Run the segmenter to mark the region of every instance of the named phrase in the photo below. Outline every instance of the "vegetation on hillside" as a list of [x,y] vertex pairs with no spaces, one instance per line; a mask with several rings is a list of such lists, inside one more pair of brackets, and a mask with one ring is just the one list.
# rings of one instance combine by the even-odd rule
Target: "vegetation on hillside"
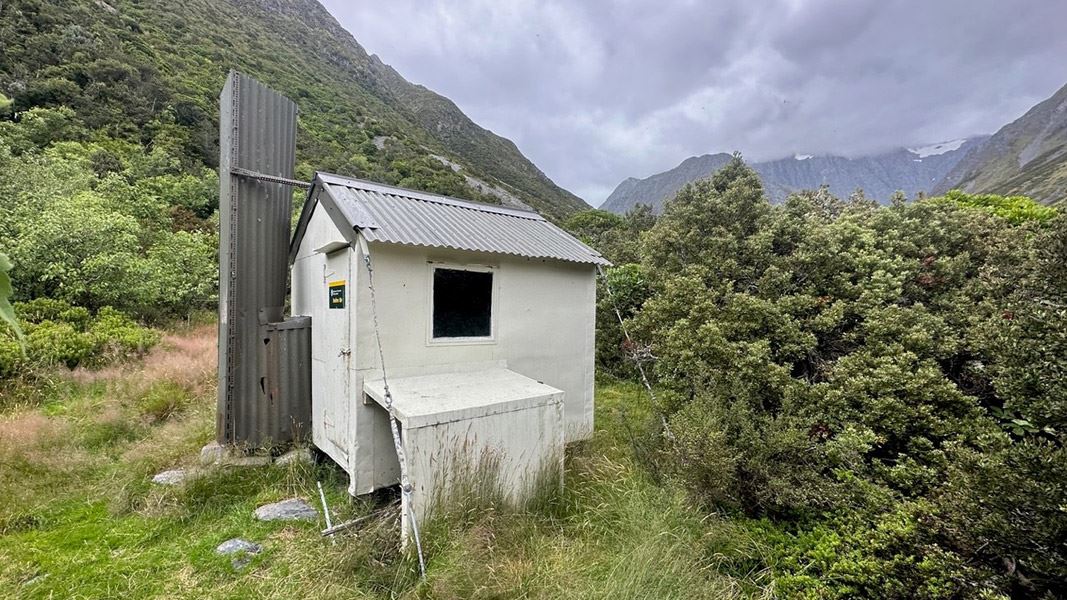
[[[218,97],[227,69],[236,68],[257,76],[296,100],[301,109],[298,130],[298,176],[309,180],[314,170],[327,170],[434,192],[499,203],[495,188],[560,219],[584,204],[554,185],[505,140],[478,128],[448,101],[410,84],[365,52],[316,2],[246,3],[212,0],[184,3],[179,11],[166,3],[22,0],[0,4],[0,142],[0,246],[15,266],[2,265],[14,288],[1,290],[17,301],[54,298],[91,315],[114,310],[143,322],[157,324],[213,306],[217,299]],[[120,340],[85,342],[78,324],[50,320],[46,323],[23,322],[34,331],[29,353],[48,360],[16,355],[17,330],[5,325],[0,331],[0,379],[36,364],[98,362],[99,348],[125,344]],[[49,331],[67,347],[40,350]],[[434,114],[449,124],[446,132],[433,124]]]
[[[299,176],[308,180],[314,170],[323,170],[499,204],[499,198],[477,191],[466,176],[499,186],[553,218],[561,218],[585,205],[580,200],[554,185],[508,142],[476,126],[447,100],[407,82],[363,50],[316,1],[306,0],[286,3],[203,0],[183,3],[180,11],[164,2],[65,0],[58,2],[22,0],[0,4],[0,39],[6,40],[0,65],[0,119],[17,119],[32,108],[69,108],[72,113],[63,131],[49,134],[51,138],[102,144],[94,159],[100,170],[114,164],[115,145],[126,155],[134,148],[147,157],[170,158],[167,168],[196,177],[217,164],[217,100],[226,72],[233,67],[260,79],[295,100],[301,109],[298,125]],[[50,140],[33,140],[40,149]]]
[[1001,128],[993,136],[961,162],[937,184],[935,191],[944,191],[950,188],[960,188],[966,191],[1010,195],[1025,195],[1042,203],[1060,206],[1067,200],[1067,84],[1050,97],[1031,108],[1026,114]]
[[1056,596],[1067,586],[1067,362],[1067,217],[1026,199],[961,194],[881,207],[859,195],[842,202],[823,190],[794,195],[780,207],[768,203],[756,174],[737,158],[713,177],[685,187],[642,239],[640,263],[616,268],[641,285],[621,297],[632,315],[629,326],[647,347],[667,429],[651,424],[649,466],[684,487],[705,510],[735,515],[768,550],[759,565],[773,572],[776,589],[785,597],[854,598]]

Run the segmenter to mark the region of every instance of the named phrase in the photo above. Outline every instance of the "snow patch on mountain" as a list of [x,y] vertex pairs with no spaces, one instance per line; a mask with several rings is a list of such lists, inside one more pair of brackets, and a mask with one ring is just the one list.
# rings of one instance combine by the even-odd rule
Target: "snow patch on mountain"
[[915,148],[908,148],[909,151],[923,158],[935,155],[939,155],[959,149],[967,140],[965,139],[959,139],[957,140],[947,141]]

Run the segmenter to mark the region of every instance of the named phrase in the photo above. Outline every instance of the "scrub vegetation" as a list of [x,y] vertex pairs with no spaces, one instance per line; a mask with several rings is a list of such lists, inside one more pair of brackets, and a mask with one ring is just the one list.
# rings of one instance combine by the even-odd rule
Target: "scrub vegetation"
[[[75,142],[73,147],[51,153],[86,161],[102,179],[114,173],[136,187],[142,179],[180,178],[188,188],[201,181],[207,189],[218,189],[209,171],[218,165],[218,96],[228,69],[233,68],[249,74],[294,100],[299,105],[297,176],[306,180],[318,169],[438,193],[498,203],[501,196],[514,196],[556,219],[584,207],[583,201],[552,183],[508,141],[472,123],[451,101],[408,81],[362,48],[318,3],[311,0],[248,3],[231,0],[197,0],[183,3],[180,10],[162,0],[20,0],[0,3],[0,37],[5,43],[0,59],[0,121],[20,122],[27,118],[51,125],[8,143],[13,155],[35,154],[58,142]],[[190,189],[183,202],[180,194],[169,193],[173,180],[146,185],[169,208],[182,207],[177,220],[193,225],[210,216],[215,199]],[[40,193],[66,192],[41,186]]]
[[[851,598],[1060,597],[1067,588],[1067,356],[1067,217],[1027,198],[960,193],[881,206],[857,194],[843,202],[824,190],[795,194],[782,205],[769,204],[756,174],[737,157],[716,175],[682,188],[655,224],[640,235],[639,262],[615,267],[607,277],[634,340],[599,349],[603,368],[629,375],[616,356],[627,353],[647,361],[666,426],[653,427],[642,456],[648,468],[682,487],[701,509],[743,525],[765,551],[760,560],[783,597]],[[610,297],[601,294],[601,342],[622,341]],[[613,257],[633,252],[600,230],[588,240]]]

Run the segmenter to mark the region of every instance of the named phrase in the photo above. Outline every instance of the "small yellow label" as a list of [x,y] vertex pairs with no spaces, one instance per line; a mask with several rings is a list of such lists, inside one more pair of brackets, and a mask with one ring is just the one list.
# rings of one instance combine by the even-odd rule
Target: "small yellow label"
[[331,309],[341,309],[345,308],[345,281],[341,280],[328,283],[328,307]]

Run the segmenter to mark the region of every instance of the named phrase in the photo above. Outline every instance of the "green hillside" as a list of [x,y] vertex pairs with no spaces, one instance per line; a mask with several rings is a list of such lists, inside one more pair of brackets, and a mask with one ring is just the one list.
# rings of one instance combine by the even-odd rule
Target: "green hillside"
[[327,170],[409,187],[485,201],[527,204],[556,219],[586,207],[580,199],[555,185],[520,153],[513,143],[474,124],[449,100],[408,82],[364,49],[314,0],[195,0],[177,5],[160,1],[68,0],[45,2],[31,0],[0,3],[0,39],[4,40],[0,61],[0,115],[6,118],[35,107],[71,107],[76,117],[58,137],[86,140],[118,139],[138,144],[147,153],[164,144],[188,172],[217,165],[217,97],[228,68],[240,69],[292,97],[300,106],[298,174],[308,178],[314,170]]
[[965,158],[937,186],[938,192],[957,187],[965,191],[1011,195],[1025,195],[1047,204],[1062,204],[1067,197],[1067,86],[1064,86],[1051,97],[1036,105],[1020,118],[1003,127],[980,147]]

